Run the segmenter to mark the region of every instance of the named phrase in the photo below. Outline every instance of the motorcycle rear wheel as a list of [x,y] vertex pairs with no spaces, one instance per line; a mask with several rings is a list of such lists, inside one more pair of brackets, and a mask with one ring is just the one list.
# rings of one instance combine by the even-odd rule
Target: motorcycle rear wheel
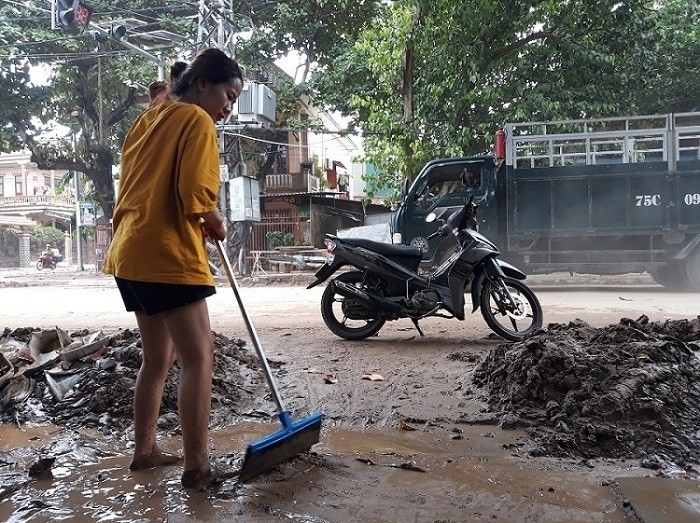
[[480,295],[480,303],[482,315],[490,328],[498,335],[510,341],[520,341],[529,336],[542,326],[543,316],[541,306],[535,294],[523,283],[518,280],[506,277],[502,279],[503,284],[507,287],[515,303],[513,308],[509,309],[505,307],[501,296],[503,292],[501,288],[488,281],[485,282]]
[[[349,340],[361,340],[374,335],[384,326],[386,320],[382,317],[380,312],[369,308],[348,298],[336,293],[333,285],[328,285],[323,293],[321,301],[321,311],[324,322],[331,332],[342,338]],[[358,270],[339,274],[335,279],[347,284],[355,286],[373,294],[381,296],[385,294],[379,279],[371,276],[366,283],[362,285],[363,273]]]

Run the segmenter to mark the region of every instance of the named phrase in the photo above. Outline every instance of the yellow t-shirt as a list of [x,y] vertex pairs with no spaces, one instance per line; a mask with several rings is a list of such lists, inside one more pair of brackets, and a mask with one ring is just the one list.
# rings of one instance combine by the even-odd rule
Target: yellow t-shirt
[[194,214],[216,210],[220,182],[218,142],[214,123],[210,116],[197,105],[165,101],[141,114],[133,124],[123,144],[119,192],[113,216],[113,239],[105,261],[104,272],[129,280],[160,283],[214,285],[214,281],[208,265],[208,258],[199,219]]

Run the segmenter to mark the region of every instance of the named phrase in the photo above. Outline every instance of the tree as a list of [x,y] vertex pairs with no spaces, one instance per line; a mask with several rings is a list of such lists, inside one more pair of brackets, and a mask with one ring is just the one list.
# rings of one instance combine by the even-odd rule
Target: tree
[[[593,3],[579,0],[396,0],[389,2],[378,0],[234,0],[227,19],[247,34],[237,39],[237,59],[247,67],[248,78],[267,73],[270,62],[293,49],[306,58],[301,85],[277,84],[279,107],[285,116],[277,123],[289,127],[310,125],[295,119],[295,100],[306,94],[353,119],[349,131],[361,129],[367,158],[379,173],[373,185],[398,188],[405,175],[412,179],[428,158],[487,152],[498,125],[507,122],[610,116],[698,109],[700,97],[700,45],[698,4],[689,0],[601,0]],[[154,66],[111,41],[98,45],[87,35],[49,31],[46,10],[9,3],[0,5],[0,15],[6,22],[0,30],[0,150],[11,150],[24,142],[31,150],[40,167],[83,171],[95,184],[98,201],[108,216],[112,208],[111,169],[117,162],[119,144],[136,111],[137,89],[123,84],[130,79],[147,85],[154,77]],[[182,17],[197,11],[190,3],[177,16],[167,0],[152,1],[145,11],[136,0],[120,0],[118,13],[96,9],[93,19],[105,22],[111,17],[136,14],[173,27],[194,42],[195,17]],[[77,131],[79,151],[75,152],[69,139],[44,147],[35,141],[42,124],[57,121]],[[48,86],[30,84],[29,67],[42,61],[61,65],[54,68]],[[276,151],[255,151],[260,177],[270,170]],[[80,50],[80,56],[56,54]],[[265,131],[273,142],[275,131]],[[174,57],[178,49],[166,50]]]
[[[0,5],[0,16],[3,20],[0,36],[0,151],[9,152],[25,147],[31,151],[31,159],[41,169],[71,170],[84,173],[94,186],[94,197],[107,217],[111,217],[114,204],[113,167],[118,164],[119,149],[129,125],[142,109],[136,103],[147,101],[147,92],[138,85],[147,85],[156,78],[156,65],[114,41],[97,42],[90,32],[63,29],[51,30],[50,12],[44,7],[31,4],[8,3]],[[105,25],[113,17],[136,16],[165,28],[176,27],[178,31],[195,32],[191,19],[184,24],[168,21],[167,0],[149,2],[149,9],[140,9],[141,2],[121,0],[118,12],[95,10],[92,20]],[[41,139],[43,132],[58,125],[68,128],[68,133],[62,138],[47,143]],[[46,83],[31,81],[32,67],[46,65]],[[178,49],[165,49],[175,55]]]
[[656,9],[646,10],[645,30],[636,36],[639,42],[631,54],[621,65],[625,74],[630,80],[631,87],[635,94],[635,104],[639,112],[647,114],[692,111],[700,111],[700,4],[683,0],[665,0]]
[[404,176],[414,177],[428,158],[487,152],[498,125],[507,122],[613,116],[648,112],[689,110],[698,107],[698,5],[687,0],[648,1],[642,0],[583,2],[572,0],[507,1],[399,0],[379,4],[379,13],[356,30],[354,41],[341,38],[327,51],[332,55],[313,72],[309,84],[317,98],[354,119],[355,125],[363,131],[366,155],[380,173],[373,183],[398,188]]

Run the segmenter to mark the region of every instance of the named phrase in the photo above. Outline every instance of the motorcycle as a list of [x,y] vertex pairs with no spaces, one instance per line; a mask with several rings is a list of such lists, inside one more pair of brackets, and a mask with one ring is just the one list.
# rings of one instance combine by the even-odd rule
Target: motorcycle
[[56,270],[57,263],[54,257],[48,256],[42,254],[39,258],[36,264],[37,271],[46,268],[53,270]]
[[[325,281],[343,267],[350,266],[355,269],[339,274],[330,280],[321,298],[321,313],[326,326],[339,337],[350,340],[361,340],[377,334],[387,321],[410,318],[421,336],[425,335],[417,321],[429,317],[465,320],[465,292],[470,294],[474,313],[479,307],[486,323],[498,335],[509,341],[518,341],[526,338],[541,327],[543,318],[541,306],[533,291],[521,281],[527,276],[515,267],[499,259],[499,250],[492,242],[475,230],[477,206],[472,194],[460,210],[454,213],[428,238],[452,236],[456,242],[454,250],[432,274],[419,273],[422,252],[419,247],[382,243],[364,239],[343,238],[327,233],[325,243],[333,257],[315,273],[316,280],[306,287],[311,288]],[[427,221],[435,221],[436,217],[432,212]]]

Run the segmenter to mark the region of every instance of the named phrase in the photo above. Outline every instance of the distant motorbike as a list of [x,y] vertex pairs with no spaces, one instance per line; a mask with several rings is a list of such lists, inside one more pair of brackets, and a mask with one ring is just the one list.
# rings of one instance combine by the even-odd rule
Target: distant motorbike
[[[422,274],[418,271],[422,253],[419,247],[389,244],[363,239],[348,238],[342,239],[327,233],[325,243],[333,258],[316,272],[316,280],[306,288],[311,288],[330,278],[340,267],[349,266],[357,269],[342,273],[331,279],[322,296],[321,311],[325,324],[337,336],[350,340],[360,340],[376,334],[387,321],[409,317],[422,337],[423,333],[418,323],[421,318],[434,317],[465,319],[465,293],[470,293],[474,312],[480,308],[485,321],[496,334],[510,341],[521,341],[541,327],[543,318],[541,306],[535,294],[522,281],[526,276],[520,270],[498,258],[499,250],[492,242],[472,228],[476,222],[477,205],[471,195],[463,207],[452,215],[428,238],[453,236],[457,243],[451,255],[431,274]],[[437,219],[433,213],[427,221]]]
[[37,270],[41,270],[45,268],[53,270],[56,269],[57,263],[53,257],[45,255],[41,255],[38,260],[36,266]]

